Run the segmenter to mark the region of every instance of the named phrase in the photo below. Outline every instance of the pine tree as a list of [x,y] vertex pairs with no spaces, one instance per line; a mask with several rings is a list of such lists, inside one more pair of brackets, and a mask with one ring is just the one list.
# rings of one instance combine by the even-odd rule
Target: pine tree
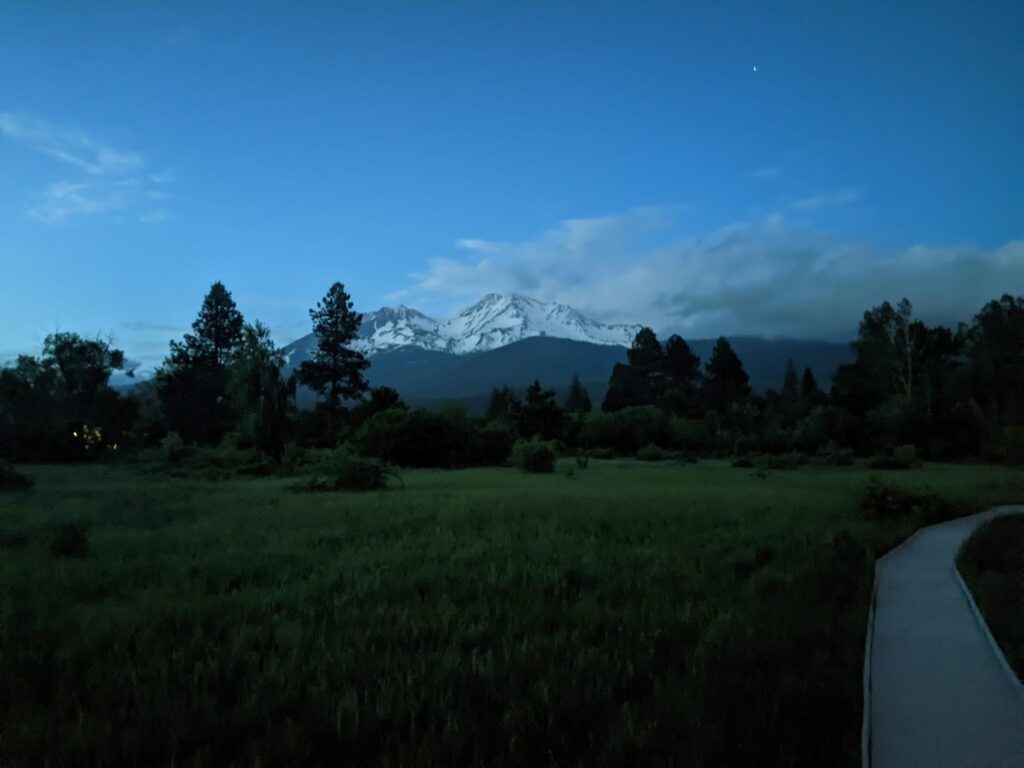
[[310,312],[317,343],[311,359],[304,361],[299,367],[297,374],[299,382],[317,392],[323,399],[322,405],[327,414],[328,439],[333,440],[343,399],[358,399],[369,387],[362,373],[370,364],[363,355],[349,346],[356,337],[362,320],[362,315],[354,311],[351,299],[340,282],[335,282],[321,301]]
[[569,413],[586,413],[592,411],[592,403],[588,391],[581,383],[577,374],[574,374],[570,386],[565,405],[565,411]]
[[695,415],[698,409],[698,391],[701,380],[700,359],[691,349],[684,339],[674,333],[666,342],[663,360],[663,390],[659,396],[659,403],[669,411],[678,415]]
[[241,342],[244,320],[228,290],[218,281],[212,285],[192,326],[193,333],[187,333],[181,342],[171,341],[169,354],[157,375],[158,394],[170,429],[179,432],[188,442],[217,442],[227,427],[229,414],[226,402],[227,366]]
[[538,380],[535,381],[527,388],[523,404],[519,412],[519,424],[521,438],[531,438],[535,435],[539,435],[544,439],[550,439],[557,436],[563,424],[563,413],[556,403],[554,390],[544,390]]
[[703,390],[703,394],[706,406],[709,410],[723,411],[731,404],[746,397],[750,393],[749,378],[740,360],[726,338],[720,337],[717,341],[707,365],[707,376]]
[[653,368],[659,365],[663,356],[663,350],[654,331],[648,327],[643,327],[636,335],[630,349],[627,353],[629,364],[641,368]]
[[807,366],[804,370],[801,382],[801,390],[802,396],[806,399],[810,399],[815,397],[820,394],[816,379],[811,368]]
[[664,352],[654,330],[644,326],[636,335],[627,355],[628,362],[624,364],[618,363],[614,366],[605,397],[601,407],[603,411],[609,412],[632,406],[654,404],[658,396],[664,389]]
[[515,419],[521,404],[519,399],[515,392],[506,385],[500,389],[496,387],[492,389],[486,415],[487,421],[510,421]]
[[194,333],[185,335],[184,344],[190,358],[195,361],[222,368],[227,365],[241,341],[244,320],[229,292],[219,280],[214,283],[204,300],[197,318],[192,325]]
[[795,367],[794,361],[790,358],[787,362],[781,394],[784,398],[795,399],[799,396],[800,388],[800,380]]

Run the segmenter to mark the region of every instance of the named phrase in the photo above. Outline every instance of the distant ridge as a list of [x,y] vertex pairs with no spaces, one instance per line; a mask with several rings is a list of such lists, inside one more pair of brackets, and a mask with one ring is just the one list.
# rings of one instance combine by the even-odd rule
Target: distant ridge
[[[521,389],[537,378],[546,387],[563,390],[575,373],[589,387],[596,409],[600,404],[614,364],[626,360],[627,347],[537,336],[527,338],[482,352],[462,354],[424,349],[409,345],[373,354],[367,376],[371,386],[388,386],[398,390],[407,401],[429,404],[457,401],[477,412],[492,388],[506,385]],[[828,390],[836,367],[853,359],[849,344],[795,340],[769,340],[753,337],[734,337],[730,341],[750,376],[755,391],[781,387],[787,361],[792,358],[799,371],[810,366],[822,388]],[[712,339],[687,340],[692,350],[706,362],[715,343]],[[312,392],[300,390],[299,405],[307,407],[313,402]]]

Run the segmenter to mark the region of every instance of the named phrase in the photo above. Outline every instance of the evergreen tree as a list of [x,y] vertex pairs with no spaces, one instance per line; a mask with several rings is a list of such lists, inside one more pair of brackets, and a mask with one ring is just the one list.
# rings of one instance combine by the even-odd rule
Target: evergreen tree
[[520,436],[524,438],[531,438],[535,435],[539,435],[544,439],[551,439],[559,435],[563,422],[563,413],[556,403],[554,390],[543,390],[539,380],[535,380],[526,390],[524,402],[519,413],[519,420]]
[[518,411],[521,406],[520,399],[512,389],[506,385],[501,388],[493,388],[491,393],[486,415],[487,421],[516,421]]
[[816,379],[811,368],[807,366],[803,372],[801,383],[801,393],[804,398],[811,399],[820,395],[820,391],[817,384]]
[[648,327],[643,327],[636,335],[627,354],[629,364],[640,369],[654,369],[662,362],[663,350],[654,331]]
[[716,343],[706,367],[707,372],[702,394],[707,408],[714,411],[724,411],[729,405],[750,395],[749,377],[743,367],[742,363],[725,337],[720,337]]
[[574,374],[570,385],[568,394],[565,405],[565,411],[569,413],[589,413],[592,409],[592,403],[588,391],[581,383],[577,374]]
[[678,415],[695,415],[698,409],[698,393],[701,380],[700,359],[679,335],[674,334],[666,341],[663,359],[663,375],[662,380],[663,390],[659,396],[659,402],[669,411]]
[[230,404],[236,420],[237,429],[244,440],[257,446],[276,461],[280,461],[289,431],[289,415],[294,393],[294,382],[286,382],[280,374],[285,363],[283,354],[275,345],[266,326],[259,321],[243,326],[240,342],[229,367],[228,378],[228,389]]
[[971,326],[964,331],[972,388],[979,403],[1003,424],[1024,425],[1024,296],[1017,297],[1007,294],[986,304],[975,317]]
[[800,395],[800,380],[795,367],[794,361],[790,358],[787,362],[781,394],[784,398],[795,399]]
[[171,341],[169,354],[157,375],[158,394],[170,430],[177,431],[189,442],[217,442],[226,429],[229,415],[226,399],[227,366],[241,342],[244,320],[229,292],[219,280],[212,285],[192,326],[193,332],[186,334],[181,342]]
[[644,326],[636,335],[630,349],[627,352],[627,364],[616,364],[613,369],[608,388],[602,406],[603,411],[616,411],[626,407],[637,405],[653,405],[657,400],[658,396],[664,389],[664,353],[654,331]]
[[223,369],[228,363],[241,342],[244,320],[230,293],[221,282],[217,281],[212,286],[204,300],[197,318],[193,325],[194,334],[185,334],[184,343],[191,358]]
[[362,320],[362,315],[354,311],[351,299],[340,282],[335,282],[325,296],[310,313],[317,341],[312,357],[300,365],[297,374],[299,382],[311,388],[323,398],[322,405],[327,414],[328,439],[333,442],[343,399],[359,399],[368,387],[362,372],[370,365],[363,355],[349,346],[356,337]]

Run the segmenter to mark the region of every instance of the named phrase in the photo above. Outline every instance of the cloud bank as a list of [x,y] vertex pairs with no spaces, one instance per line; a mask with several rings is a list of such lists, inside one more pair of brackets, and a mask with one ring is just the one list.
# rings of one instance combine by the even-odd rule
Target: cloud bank
[[168,171],[154,172],[148,168],[146,159],[141,153],[116,149],[78,132],[51,124],[37,117],[22,113],[0,112],[0,136],[61,162],[75,176],[47,184],[28,212],[31,217],[46,223],[62,223],[78,216],[112,213],[135,216],[141,223],[157,223],[170,219],[170,212],[159,203],[169,197],[164,187],[172,180]]
[[[671,212],[647,208],[609,217],[566,220],[534,239],[515,243],[465,238],[455,244],[466,255],[431,259],[426,272],[412,276],[412,284],[396,295],[413,305],[448,311],[490,291],[523,293],[543,300],[563,302],[608,322],[643,322],[662,332],[680,332],[692,338],[726,335],[749,335],[829,339],[851,339],[865,310],[884,301],[910,297],[919,316],[930,322],[950,324],[969,320],[985,302],[1007,292],[1021,292],[1024,281],[1024,240],[1015,240],[990,250],[969,246],[940,247],[921,245],[895,250],[843,238],[831,232],[794,224],[779,215],[736,223],[708,233],[682,238],[666,235],[658,225],[673,216]],[[840,194],[844,200],[860,191]]]

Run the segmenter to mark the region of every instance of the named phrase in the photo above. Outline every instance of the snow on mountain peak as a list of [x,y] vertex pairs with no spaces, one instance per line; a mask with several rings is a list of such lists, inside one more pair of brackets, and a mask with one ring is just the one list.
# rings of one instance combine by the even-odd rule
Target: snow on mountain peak
[[353,347],[367,355],[407,346],[459,354],[491,350],[530,337],[547,336],[606,345],[629,346],[640,326],[603,324],[586,317],[576,309],[562,304],[544,302],[522,295],[489,293],[474,304],[447,320],[436,320],[413,308],[401,305],[364,313],[361,328]]

